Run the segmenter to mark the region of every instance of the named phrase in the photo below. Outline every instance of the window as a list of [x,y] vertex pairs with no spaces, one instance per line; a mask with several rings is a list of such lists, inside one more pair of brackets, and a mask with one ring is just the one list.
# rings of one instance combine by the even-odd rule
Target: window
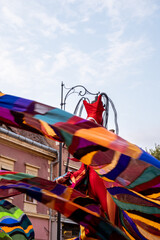
[[[14,163],[15,165],[16,160],[2,155],[0,155],[0,170],[9,171],[14,171]],[[8,201],[12,203],[13,197],[10,197],[6,199],[8,200]]]
[[79,235],[80,228],[79,225],[70,223],[62,223],[62,238],[63,240],[66,239],[76,237],[80,236]]
[[[28,212],[32,212],[36,213],[37,211],[37,201],[31,197],[27,195],[25,195],[24,204],[24,211]],[[26,173],[31,175],[38,176],[38,173],[39,167],[28,163],[24,164],[26,165]]]
[[34,199],[28,195],[26,193],[26,198],[24,199],[28,202],[34,202]]
[[[31,175],[38,176],[38,167],[28,164],[26,164],[26,173]],[[36,201],[32,198],[29,196],[27,194],[25,199],[26,201],[35,203]]]
[[17,160],[1,155],[0,156],[0,170],[13,171],[14,171],[14,165],[16,161]]

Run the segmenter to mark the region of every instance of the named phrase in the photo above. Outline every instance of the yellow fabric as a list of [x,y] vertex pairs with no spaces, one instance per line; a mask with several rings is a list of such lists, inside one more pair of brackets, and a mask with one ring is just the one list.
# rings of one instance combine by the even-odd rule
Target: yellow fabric
[[84,164],[90,165],[92,161],[93,156],[98,152],[96,151],[89,153],[85,155],[85,156],[81,158],[81,162],[86,163]]
[[47,134],[53,136],[53,137],[57,135],[56,134],[52,128],[45,122],[41,120],[39,120],[43,126],[46,131]]
[[145,230],[142,228],[137,224],[137,227],[139,231],[140,231],[142,235],[148,239],[153,240],[160,240],[160,236],[157,236],[156,234],[156,236],[152,234],[150,234],[150,232]]
[[136,239],[132,237],[128,231],[123,227],[123,230],[129,238],[131,240],[136,240]]
[[160,193],[153,193],[155,194],[147,195],[148,198],[156,199],[160,197]]
[[151,226],[158,229],[159,231],[160,227],[160,224],[150,220],[146,218],[144,218],[140,216],[135,214],[129,213],[125,211],[128,216],[134,220],[138,220]]
[[20,226],[16,227],[18,226],[13,227],[9,227],[5,226],[1,227],[6,233],[8,233],[14,230],[15,229],[20,228],[18,229],[22,229],[25,233],[27,233],[34,227],[31,225],[29,225],[27,229],[24,229]]
[[[117,137],[116,136],[116,135],[108,131],[108,130],[101,127],[95,127],[97,128],[85,129],[81,129],[76,132],[75,131],[75,136],[82,137],[83,139],[83,137],[88,140],[101,145],[105,147],[108,147],[110,143],[111,142],[115,141]],[[107,134],[107,138],[106,136]]]

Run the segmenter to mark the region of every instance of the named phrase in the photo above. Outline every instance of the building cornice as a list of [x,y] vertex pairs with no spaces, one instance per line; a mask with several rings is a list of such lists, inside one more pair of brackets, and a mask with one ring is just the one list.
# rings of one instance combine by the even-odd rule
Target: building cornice
[[[3,132],[2,131],[1,132],[2,128],[0,128],[0,142],[4,144],[9,145],[13,147],[14,146],[15,148],[22,149],[28,152],[32,152],[32,154],[40,155],[48,159],[49,158],[50,158],[52,162],[54,160],[52,159],[57,157],[57,150],[34,141],[17,134],[13,133],[7,130]],[[10,132],[9,134],[6,133]]]
[[43,219],[49,219],[50,218],[49,215],[44,214],[32,213],[24,211],[27,216],[38,218]]
[[14,162],[18,161],[17,160],[3,155],[1,154],[0,153],[0,158],[1,158]]

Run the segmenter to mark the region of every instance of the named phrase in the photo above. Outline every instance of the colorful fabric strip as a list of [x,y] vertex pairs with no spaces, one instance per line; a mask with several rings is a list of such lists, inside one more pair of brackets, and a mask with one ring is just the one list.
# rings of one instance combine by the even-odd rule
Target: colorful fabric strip
[[[23,193],[27,194],[33,198],[49,207],[58,211],[68,218],[87,228],[91,230],[97,238],[103,240],[110,239],[114,236],[118,239],[127,239],[123,232],[122,232],[117,228],[112,225],[107,219],[101,217],[101,210],[96,201],[77,191],[72,188],[69,188],[51,181],[36,177],[27,174],[23,174],[24,178],[20,180],[16,181],[18,175],[22,176],[22,174],[13,172],[7,172],[5,173],[0,171],[0,179],[1,177],[0,186],[0,198],[2,199],[8,196],[12,196],[17,195]],[[26,228],[25,233],[28,233],[28,228]],[[14,231],[14,228],[11,228],[11,231]],[[8,179],[7,175],[10,175]],[[4,229],[7,230],[7,227]]]
[[33,227],[30,221],[25,213],[17,207],[15,206],[11,203],[5,200],[1,200],[0,203],[0,226],[2,230],[6,233],[14,240],[30,240],[34,239],[34,232]]
[[[118,225],[125,232],[128,237],[132,236],[132,239],[149,239],[149,237],[154,235],[154,239],[159,239],[160,233],[158,219],[160,216],[159,188],[160,174],[160,162],[152,156],[137,146],[125,140],[101,126],[94,123],[73,115],[57,108],[49,106],[30,100],[4,94],[1,93],[0,100],[0,121],[5,124],[24,129],[32,132],[36,132],[52,139],[62,141],[67,145],[68,151],[72,154],[74,158],[78,159],[85,164],[91,166],[105,182],[106,188],[116,204],[118,209],[121,214],[120,222]],[[37,190],[36,182],[36,178],[32,179],[32,184],[30,181],[26,183],[23,179],[24,175],[11,173],[14,175],[0,175],[3,180],[3,185],[1,185],[0,196],[2,197],[7,196],[9,187],[13,195],[22,192],[26,192],[30,195],[48,206],[62,212],[62,209],[57,207],[57,203],[64,206],[63,210],[66,216],[76,221],[78,215],[78,223],[91,229],[96,231],[97,236],[103,239],[99,234],[105,235],[105,239],[109,239],[109,233],[111,228],[107,228],[108,234],[103,229],[103,223],[102,225],[99,217],[86,207],[79,207],[79,211],[84,213],[76,215],[70,210],[70,206],[74,206],[74,210],[80,206],[80,200],[76,206],[73,198],[68,199],[68,194],[74,195],[70,188],[65,188],[66,195],[62,198],[55,189],[57,188],[63,192],[63,186],[56,186],[53,191],[49,187],[47,190],[42,182],[41,191]],[[90,221],[86,222],[85,213],[90,214],[94,220],[95,217],[96,226]],[[8,186],[6,184],[13,176],[16,178],[15,183]],[[81,194],[79,191],[76,198],[81,198]],[[30,190],[27,184],[31,184],[32,188]],[[47,204],[43,199],[47,199]],[[81,220],[79,216],[84,216]],[[51,199],[55,199],[53,203]]]

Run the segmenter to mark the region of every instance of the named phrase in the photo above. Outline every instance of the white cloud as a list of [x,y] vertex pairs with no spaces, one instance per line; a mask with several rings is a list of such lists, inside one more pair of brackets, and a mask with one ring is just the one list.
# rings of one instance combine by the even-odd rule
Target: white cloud
[[9,51],[3,50],[1,50],[0,53],[0,82],[5,84],[10,83],[10,84],[15,86],[21,83],[25,80],[26,76],[26,72],[24,71],[23,73],[23,69],[18,65],[14,61],[14,60],[11,56]]
[[157,11],[160,9],[160,7],[158,3],[158,0],[157,2],[152,0],[144,0],[140,1],[136,0],[132,1],[128,1],[122,0],[122,3],[124,7],[124,9],[130,16],[131,17],[137,18],[137,17],[141,19],[144,18],[148,17],[152,15]]
[[92,0],[94,1],[88,0],[84,0],[83,3],[83,7],[85,5],[89,12],[89,9],[92,9],[92,11],[97,12],[106,10],[108,15],[115,21],[116,20],[118,21],[126,18],[126,14],[129,18],[135,17],[133,18],[145,18],[149,16],[154,14],[156,11],[160,9],[159,3],[158,1],[148,0],[140,0],[142,1],[136,0],[127,1],[125,0],[118,0],[120,1],[115,0],[109,1],[111,0]]
[[[82,80],[84,78],[87,80],[101,76],[101,80],[108,78],[113,78],[117,71],[123,70],[128,67],[136,66],[138,62],[147,57],[152,53],[153,49],[147,39],[142,36],[136,36],[132,35],[127,39],[123,38],[127,33],[127,27],[132,17],[137,17],[144,18],[153,13],[157,10],[157,6],[149,1],[143,1],[134,0],[130,1],[122,0],[118,1],[100,0],[87,0],[78,2],[69,0],[59,3],[59,7],[63,6],[63,13],[67,20],[66,22],[62,16],[55,12],[53,14],[49,13],[45,4],[40,4],[35,1],[31,5],[29,10],[28,4],[22,4],[18,7],[12,5],[11,8],[8,2],[4,4],[2,9],[5,16],[9,21],[14,23],[18,27],[24,26],[24,31],[19,31],[16,37],[11,36],[11,38],[6,37],[2,37],[3,41],[2,45],[4,49],[10,49],[11,51],[8,57],[4,59],[4,62],[9,61],[12,66],[18,69],[22,67],[22,63],[17,62],[13,56],[15,52],[21,53],[21,57],[30,62],[27,67],[31,68],[33,71],[33,65],[35,68],[35,73],[44,76],[46,70],[46,76],[53,76],[73,67],[72,71],[77,71],[78,78]],[[90,25],[90,17],[100,11],[106,12],[102,21],[109,21],[107,29],[103,29],[102,35],[104,33],[106,43],[103,47],[99,46],[97,41],[97,48],[93,50],[89,53],[80,49],[77,47],[73,47],[71,36],[77,34],[78,24],[83,20],[88,25],[84,29],[85,34],[92,34],[94,39],[94,34],[97,34],[97,29],[92,25]],[[53,42],[52,53],[47,50],[47,46],[44,45],[43,41],[50,38],[56,40],[56,38],[61,39],[64,34],[68,34],[70,37],[68,41],[72,42],[71,44],[65,44],[65,42],[56,49]],[[74,13],[74,18],[70,19],[65,9],[66,6],[70,7]],[[3,54],[0,59],[3,63]],[[3,43],[8,42],[8,46]],[[24,70],[26,63],[24,61]],[[109,19],[105,18],[109,15]],[[1,17],[3,23],[4,18]],[[18,3],[16,0],[14,3]],[[56,41],[56,47],[58,44]]]
[[148,47],[145,40],[143,39],[138,39],[140,40],[132,41],[131,40],[122,42],[123,41],[116,41],[110,44],[110,45],[107,51],[108,54],[107,61],[112,67],[112,69],[117,69],[121,66],[127,67],[125,66],[130,66],[134,63],[139,61],[148,56],[150,53],[152,49]]
[[71,71],[75,73],[76,71],[77,75],[76,79],[80,81],[84,81],[84,78],[86,82],[89,81],[90,78],[87,76],[94,76],[96,71],[95,71],[93,62],[90,56],[87,54],[79,50],[75,49],[74,49],[70,46],[65,46],[60,52],[56,54],[53,62],[51,70],[50,75],[61,74],[63,71],[64,77],[66,70],[68,73],[68,69],[72,69]]
[[64,23],[60,21],[55,17],[47,15],[47,13],[43,12],[33,13],[33,18],[38,20],[38,21],[43,24],[41,24],[41,27],[43,27],[43,32],[45,28],[46,30],[46,31],[50,32],[50,36],[51,35],[57,30],[61,31],[63,33],[68,33],[72,34],[76,31],[68,24]]
[[[0,23],[0,27],[5,31],[9,32],[10,30],[14,31],[19,35],[25,35],[25,37],[32,37],[37,35],[35,34],[41,34],[42,36],[54,38],[59,34],[74,34],[75,32],[72,22],[62,20],[63,17],[57,17],[57,13],[56,11],[52,12],[50,12],[46,5],[33,0],[27,3],[27,2],[22,0],[22,1],[13,0],[11,4],[10,5],[10,1],[6,0],[4,3],[4,1],[0,1],[2,3],[0,7],[0,18],[1,22]],[[6,30],[6,25],[8,25],[7,29]],[[61,3],[59,6],[60,7]]]
[[10,24],[14,27],[15,24],[17,27],[21,27],[21,29],[24,25],[24,22],[22,18],[21,17],[16,15],[16,13],[15,13],[8,8],[9,7],[4,6],[3,8],[2,6],[2,12],[4,16],[4,18],[7,20],[5,21],[9,23],[7,24]]
[[70,17],[74,16],[75,19],[81,21],[89,21],[91,17],[98,13],[106,12],[106,16],[110,18],[110,22],[111,22],[113,26],[121,26],[119,25],[127,21],[128,18],[132,19],[133,18],[135,22],[140,21],[145,21],[146,18],[152,15],[158,11],[160,6],[159,7],[159,2],[156,0],[133,0],[129,1],[123,0],[116,1],[118,0],[83,0],[79,1],[63,0],[65,1],[61,1],[63,8],[65,8],[67,13],[71,16]]
[[85,28],[84,32],[85,30],[85,33],[91,34],[95,34],[96,31],[94,29],[90,28]]

